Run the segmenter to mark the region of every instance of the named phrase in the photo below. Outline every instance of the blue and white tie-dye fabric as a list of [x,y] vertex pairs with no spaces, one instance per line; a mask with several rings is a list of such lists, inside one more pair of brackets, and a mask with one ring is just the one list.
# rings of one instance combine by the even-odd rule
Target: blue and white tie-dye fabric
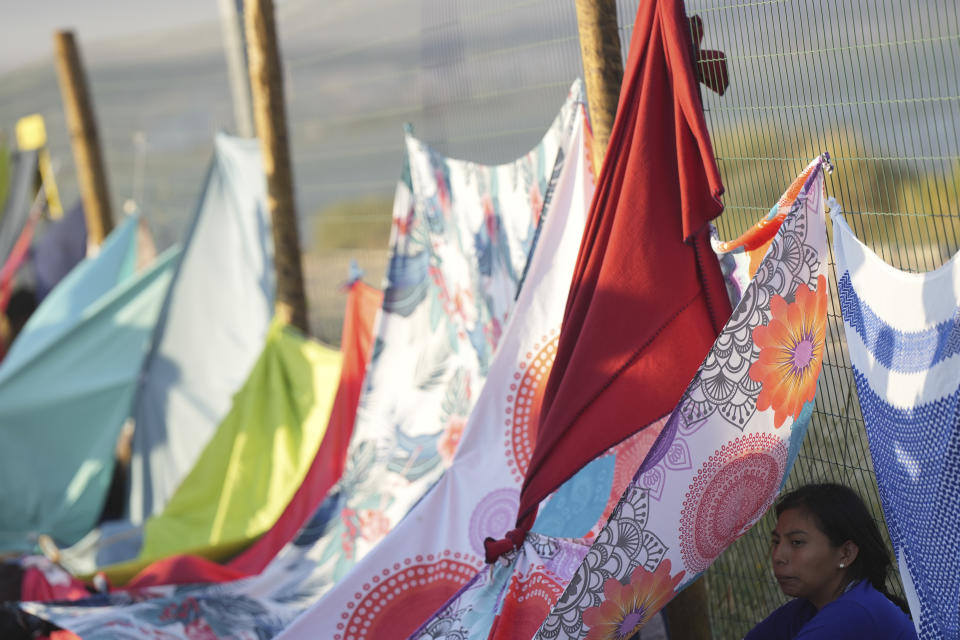
[[856,238],[842,217],[835,213],[833,221],[839,295],[852,367],[873,459],[882,506],[918,634],[922,640],[960,637],[960,401],[960,253],[934,272],[905,273],[887,264]]

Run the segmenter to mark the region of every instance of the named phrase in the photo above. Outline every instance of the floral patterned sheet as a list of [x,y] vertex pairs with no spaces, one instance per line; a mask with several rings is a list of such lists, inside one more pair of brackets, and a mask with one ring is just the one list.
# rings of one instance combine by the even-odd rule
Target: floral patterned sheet
[[835,255],[837,260],[838,290],[851,364],[877,478],[880,498],[915,627],[921,639],[960,638],[960,530],[957,526],[960,509],[960,253],[936,270],[925,273],[907,273],[890,266],[857,239],[838,212],[832,211]]
[[469,415],[481,391],[516,298],[538,230],[548,184],[571,141],[578,121],[582,90],[579,80],[546,135],[532,151],[510,164],[488,166],[445,158],[408,134],[404,172],[394,203],[391,255],[383,303],[344,475],[299,534],[259,576],[225,585],[151,588],[132,594],[119,594],[73,607],[22,605],[30,612],[52,620],[89,640],[101,638],[261,638],[274,636],[346,574],[365,555],[392,530],[450,466]]
[[533,442],[542,394],[553,359],[560,323],[593,189],[584,140],[586,114],[581,103],[568,115],[575,120],[570,144],[561,151],[544,195],[544,220],[516,307],[490,367],[488,379],[464,429],[460,445],[450,467],[436,485],[408,515],[356,568],[282,634],[281,639],[313,638],[319,635],[337,640],[368,638],[406,637],[440,607],[483,566],[483,541],[487,536],[498,537],[511,527],[517,511],[520,488]]
[[[610,517],[588,548],[583,542],[536,533],[529,534],[521,547],[485,568],[411,637],[420,640],[481,638],[598,639],[629,638],[642,629],[675,594],[696,579],[726,547],[750,528],[772,503],[784,483],[808,425],[823,357],[826,319],[827,267],[823,185],[824,158],[816,159],[763,221],[751,231],[763,241],[727,245],[723,256],[731,289],[740,294],[740,301],[691,384],[632,477]],[[763,251],[761,259],[750,262],[751,251]],[[732,414],[723,410],[731,405],[739,409]],[[751,280],[740,275],[745,268]]]

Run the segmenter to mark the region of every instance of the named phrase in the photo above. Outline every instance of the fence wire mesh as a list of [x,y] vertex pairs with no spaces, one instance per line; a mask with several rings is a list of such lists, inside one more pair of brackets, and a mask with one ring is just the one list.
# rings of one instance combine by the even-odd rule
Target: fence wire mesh
[[[924,271],[941,266],[960,246],[960,146],[957,133],[960,80],[957,70],[960,36],[957,6],[953,1],[903,2],[899,0],[773,1],[744,2],[689,0],[686,10],[702,15],[706,30],[703,47],[726,51],[732,86],[722,98],[703,90],[708,123],[727,192],[720,227],[722,237],[735,237],[767,211],[789,179],[820,151],[830,151],[837,169],[827,180],[828,195],[837,197],[853,230],[886,261],[905,271]],[[868,446],[847,353],[836,288],[836,275],[831,255],[827,349],[811,426],[786,488],[813,481],[839,481],[855,488],[869,503],[878,521],[883,522]],[[722,556],[707,573],[712,624],[715,638],[740,638],[765,614],[785,600],[772,578],[767,551],[774,518],[772,512]],[[892,588],[902,589],[896,577]]]
[[[573,79],[582,75],[574,3],[543,0],[326,0],[287,0],[278,4],[278,28],[284,59],[289,121],[313,332],[324,341],[338,343],[344,297],[338,291],[353,258],[367,271],[367,280],[377,284],[385,271],[392,195],[402,165],[403,123],[411,123],[416,135],[447,155],[488,163],[506,162],[532,148],[551,121]],[[903,270],[922,271],[942,265],[960,246],[960,142],[957,131],[960,96],[960,13],[954,0],[687,0],[687,13],[702,15],[705,28],[704,48],[725,51],[732,85],[722,98],[702,88],[708,123],[726,189],[726,209],[718,224],[723,238],[734,238],[768,210],[789,182],[815,154],[830,150],[837,170],[827,181],[828,192],[840,201],[853,230],[884,259]],[[180,238],[198,197],[215,130],[234,128],[220,25],[210,24],[124,41],[81,42],[117,212],[128,198],[139,203],[163,247]],[[882,522],[865,434],[847,357],[832,271],[827,353],[811,428],[787,486],[831,478],[852,485],[867,499]],[[738,638],[783,600],[768,568],[767,552],[771,515],[722,555],[706,576],[710,592],[710,616],[715,639]],[[77,197],[72,158],[51,58],[0,77],[0,128],[10,129],[20,115],[44,114],[65,204]],[[640,0],[617,0],[624,58]]]

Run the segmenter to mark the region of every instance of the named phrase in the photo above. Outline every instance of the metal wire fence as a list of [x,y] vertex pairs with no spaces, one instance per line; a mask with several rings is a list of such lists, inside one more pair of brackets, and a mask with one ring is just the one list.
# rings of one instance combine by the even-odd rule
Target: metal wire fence
[[[442,153],[486,163],[506,162],[531,148],[551,121],[573,79],[582,75],[574,3],[543,0],[328,0],[322,3],[288,0],[278,5],[298,205],[303,223],[307,283],[314,335],[337,344],[343,301],[337,289],[354,257],[376,284],[385,270],[392,192],[401,168],[404,122]],[[938,267],[960,248],[960,72],[960,12],[953,0],[687,0],[687,12],[704,17],[704,48],[724,50],[728,56],[731,86],[723,98],[703,89],[707,118],[727,192],[720,235],[733,238],[768,211],[790,180],[820,151],[831,151],[837,171],[827,181],[827,190],[841,201],[853,230],[890,264],[914,272]],[[140,204],[163,246],[178,239],[196,202],[215,129],[232,129],[232,109],[218,24],[126,42],[80,42],[85,55],[116,205],[131,197]],[[883,521],[835,296],[831,299],[827,353],[811,428],[787,486],[831,478],[854,486]],[[710,615],[715,639],[738,638],[783,600],[768,568],[769,515],[719,559],[706,576],[710,590]],[[65,202],[76,197],[72,163],[52,61],[44,61],[0,78],[0,127],[10,127],[17,117],[39,111],[46,117]],[[626,53],[639,0],[618,0],[621,40]]]
[[[787,181],[820,151],[831,151],[837,169],[827,182],[828,194],[837,197],[853,230],[890,264],[912,272],[940,267],[960,246],[960,143],[957,132],[960,89],[957,61],[960,50],[960,22],[956,3],[950,1],[904,2],[899,0],[769,1],[752,2],[689,0],[688,13],[701,13],[707,30],[703,46],[727,52],[732,87],[722,98],[704,91],[705,106],[716,153],[727,190],[725,212],[719,223],[723,237],[734,237],[767,211]],[[830,277],[832,294],[828,320],[828,343],[812,424],[786,488],[813,481],[839,481],[853,487],[867,500],[882,523],[872,465],[849,362],[836,292],[836,276],[831,254]],[[707,574],[711,600],[710,612],[715,638],[739,638],[766,613],[784,601],[769,571],[768,542],[774,519],[771,513],[722,556]]]

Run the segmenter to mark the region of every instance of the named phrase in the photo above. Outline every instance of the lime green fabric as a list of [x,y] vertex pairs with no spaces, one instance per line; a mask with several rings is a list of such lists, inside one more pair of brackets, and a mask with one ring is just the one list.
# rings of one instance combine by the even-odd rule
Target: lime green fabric
[[324,436],[339,377],[341,353],[304,337],[275,319],[270,328],[265,347],[244,386],[235,395],[232,408],[162,513],[146,521],[142,551],[138,560],[106,569],[113,582],[125,582],[147,563],[178,553],[196,554],[218,561],[235,553],[268,530],[275,523],[303,481]]

